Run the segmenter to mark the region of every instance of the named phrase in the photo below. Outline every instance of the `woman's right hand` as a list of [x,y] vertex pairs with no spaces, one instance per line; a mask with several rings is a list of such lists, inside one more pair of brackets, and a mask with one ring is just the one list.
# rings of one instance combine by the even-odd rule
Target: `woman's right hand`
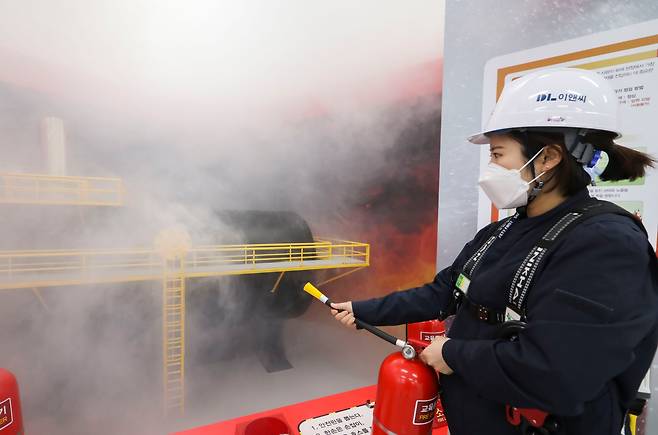
[[352,301],[346,301],[348,302],[335,303],[331,303],[332,308],[331,312],[337,320],[347,327],[355,328],[356,330],[355,319],[352,307]]

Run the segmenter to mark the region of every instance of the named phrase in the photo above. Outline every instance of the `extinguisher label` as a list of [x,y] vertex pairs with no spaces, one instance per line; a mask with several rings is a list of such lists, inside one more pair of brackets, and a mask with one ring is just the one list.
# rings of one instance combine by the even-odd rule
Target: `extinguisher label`
[[443,336],[445,335],[445,331],[431,332],[425,332],[421,331],[420,333],[420,337],[422,341],[430,342],[435,341],[436,337]]
[[413,425],[421,425],[428,424],[432,423],[435,413],[436,407],[437,397],[426,400],[417,400],[415,407]]
[[1,402],[0,403],[0,431],[12,424],[13,420],[13,415],[11,402],[11,398],[8,398]]
[[443,412],[442,406],[440,400],[437,400],[436,407],[436,413],[434,421],[433,427],[442,427],[447,426],[447,421],[444,413]]

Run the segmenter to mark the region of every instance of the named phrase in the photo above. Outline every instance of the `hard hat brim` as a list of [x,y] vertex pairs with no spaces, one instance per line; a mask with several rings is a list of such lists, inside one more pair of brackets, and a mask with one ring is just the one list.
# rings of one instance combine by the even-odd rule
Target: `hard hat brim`
[[[481,145],[490,144],[490,138],[486,133],[496,133],[487,131],[474,134],[467,137],[467,140],[472,143],[477,145]],[[617,131],[598,129],[600,131],[607,132],[615,135],[613,139],[619,139],[623,137],[628,139],[628,135],[623,135]],[[559,129],[560,127],[548,127],[544,128],[540,127],[525,127],[523,128],[531,129],[544,130]],[[578,128],[576,127],[561,127],[563,128]],[[499,130],[502,132],[503,130]]]
[[480,132],[469,136],[467,138],[468,141],[474,144],[481,145],[490,143],[490,139],[486,136],[484,132]]

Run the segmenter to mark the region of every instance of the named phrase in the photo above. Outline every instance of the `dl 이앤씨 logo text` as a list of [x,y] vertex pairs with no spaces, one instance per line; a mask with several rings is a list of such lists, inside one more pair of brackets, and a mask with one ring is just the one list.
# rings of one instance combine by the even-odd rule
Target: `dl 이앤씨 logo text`
[[541,93],[537,94],[536,98],[536,102],[548,102],[559,101],[580,102],[585,103],[587,99],[586,95],[579,94],[567,91],[559,92]]

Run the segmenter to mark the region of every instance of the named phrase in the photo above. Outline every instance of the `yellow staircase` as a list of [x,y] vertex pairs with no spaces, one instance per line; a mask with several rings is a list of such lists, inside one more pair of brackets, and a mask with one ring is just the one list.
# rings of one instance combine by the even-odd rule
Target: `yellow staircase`
[[175,412],[184,413],[185,381],[184,377],[185,369],[184,353],[185,345],[185,275],[184,264],[180,256],[173,259],[165,259],[163,283],[163,361],[164,405],[166,415]]

